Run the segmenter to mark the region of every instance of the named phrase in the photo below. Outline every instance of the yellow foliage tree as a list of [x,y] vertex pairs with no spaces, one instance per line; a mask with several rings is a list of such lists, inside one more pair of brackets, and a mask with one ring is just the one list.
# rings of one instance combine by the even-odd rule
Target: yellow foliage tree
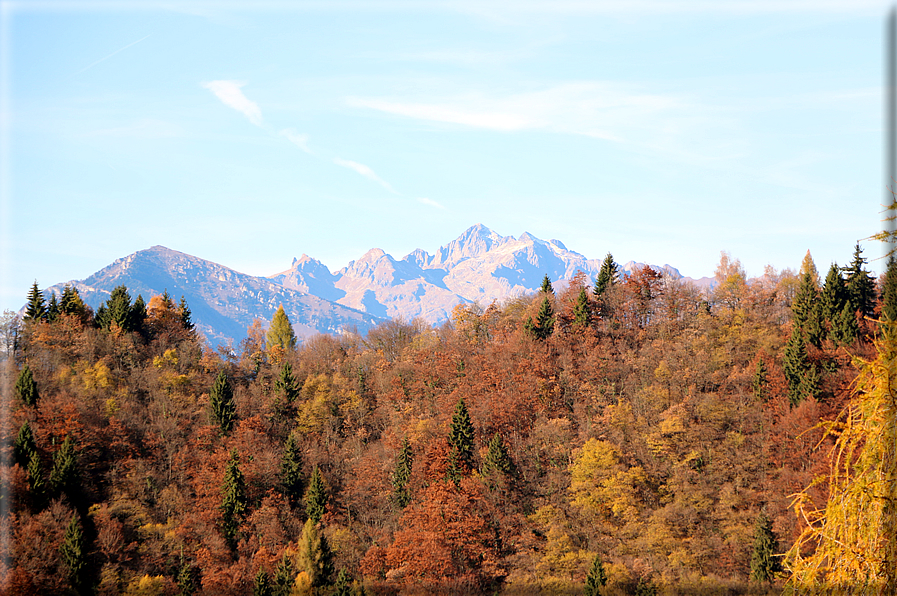
[[280,305],[274,315],[266,337],[269,350],[279,345],[285,351],[293,350],[296,346],[297,340],[289,320],[282,305]]
[[[786,594],[838,594],[897,595],[897,324],[881,323],[881,338],[876,342],[877,356],[873,361],[865,362],[857,379],[854,397],[839,420],[826,424],[828,434],[839,436],[832,453],[831,473],[815,480],[814,484],[828,482],[829,497],[824,509],[815,509],[806,489],[793,497],[793,506],[797,515],[805,521],[806,528],[786,555],[785,564],[792,574],[786,587]],[[812,554],[804,556],[812,548]]]

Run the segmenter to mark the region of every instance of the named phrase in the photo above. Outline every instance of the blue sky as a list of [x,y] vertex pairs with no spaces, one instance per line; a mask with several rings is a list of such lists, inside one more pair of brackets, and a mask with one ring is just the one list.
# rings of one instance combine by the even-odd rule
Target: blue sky
[[[247,3],[235,2],[1,2],[2,162],[2,281],[0,307],[18,309],[35,278],[41,287],[88,276],[120,257],[159,244],[252,274],[270,275],[288,268],[293,257],[306,253],[336,270],[376,246],[399,258],[418,247],[432,252],[478,222],[504,235],[556,238],[587,257],[671,264],[690,277],[712,275],[722,249],[741,260],[749,275],[761,275],[765,265],[796,268],[809,248],[822,274],[833,260],[845,265],[856,241],[877,232],[884,195],[882,101],[884,2],[779,0],[774,1],[388,2]],[[865,242],[867,258],[881,255],[880,245]]]

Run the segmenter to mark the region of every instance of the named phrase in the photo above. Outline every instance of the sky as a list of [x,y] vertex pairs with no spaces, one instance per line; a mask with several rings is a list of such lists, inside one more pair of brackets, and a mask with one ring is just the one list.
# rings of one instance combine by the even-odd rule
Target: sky
[[[588,257],[672,265],[690,277],[712,276],[722,250],[741,261],[749,277],[763,274],[765,266],[797,269],[809,249],[822,276],[833,261],[846,265],[856,243],[878,231],[886,192],[883,153],[884,2],[859,0],[655,0],[267,2],[0,2],[0,308],[18,310],[35,279],[41,288],[87,276],[132,253],[158,244],[255,275],[271,275],[289,268],[292,258],[307,254],[336,271],[376,246],[399,258],[419,247],[431,253],[478,222],[505,236],[526,233],[557,240]],[[880,242],[861,241],[872,272],[882,271]]]

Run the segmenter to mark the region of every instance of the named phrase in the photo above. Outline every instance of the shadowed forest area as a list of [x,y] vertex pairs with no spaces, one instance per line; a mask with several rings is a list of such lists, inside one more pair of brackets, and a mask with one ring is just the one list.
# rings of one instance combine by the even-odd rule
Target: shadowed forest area
[[596,281],[580,275],[556,292],[547,276],[540,292],[501,304],[457,306],[451,322],[435,329],[419,321],[389,321],[366,334],[318,335],[298,346],[282,309],[267,328],[256,320],[242,344],[213,350],[204,345],[191,324],[189,306],[166,295],[134,298],[121,286],[94,314],[72,288],[47,298],[34,284],[24,320],[6,317],[5,381],[14,399],[2,428],[5,522],[11,533],[0,577],[9,594],[200,594],[216,595],[357,594],[779,594],[789,574],[781,558],[805,529],[792,507],[793,494],[824,506],[829,486],[813,480],[828,473],[834,440],[818,423],[836,418],[850,399],[860,361],[875,358],[876,318],[897,319],[897,267],[892,260],[882,280],[872,280],[858,245],[849,264],[819,273],[808,252],[798,272],[772,270],[749,282],[739,262],[723,252],[711,292],[664,276],[647,266],[624,278],[609,254]]

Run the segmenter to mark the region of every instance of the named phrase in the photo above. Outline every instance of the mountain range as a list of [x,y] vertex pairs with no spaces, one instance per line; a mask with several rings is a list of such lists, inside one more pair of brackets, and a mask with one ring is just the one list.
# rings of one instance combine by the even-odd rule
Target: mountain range
[[[526,232],[519,237],[503,236],[478,223],[431,255],[419,248],[398,260],[376,247],[336,272],[305,254],[293,260],[288,270],[266,277],[250,276],[209,261],[157,245],[121,258],[84,280],[72,281],[86,303],[96,309],[117,285],[126,285],[133,299],[140,293],[148,303],[151,296],[167,291],[176,301],[183,295],[191,310],[194,322],[211,344],[241,341],[253,319],[260,318],[266,326],[281,303],[300,339],[319,333],[340,333],[350,329],[363,333],[388,318],[421,318],[434,325],[447,320],[456,304],[478,302],[483,305],[537,291],[545,274],[562,285],[581,270],[593,281],[604,258],[590,259],[565,247],[559,240],[544,241]],[[683,278],[678,270],[668,265],[652,267],[673,278]],[[631,262],[621,266],[624,276],[642,264]],[[64,283],[49,287],[48,292],[61,293]]]

